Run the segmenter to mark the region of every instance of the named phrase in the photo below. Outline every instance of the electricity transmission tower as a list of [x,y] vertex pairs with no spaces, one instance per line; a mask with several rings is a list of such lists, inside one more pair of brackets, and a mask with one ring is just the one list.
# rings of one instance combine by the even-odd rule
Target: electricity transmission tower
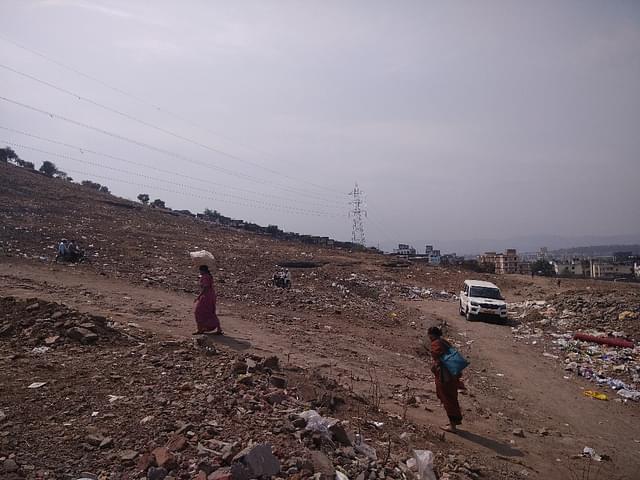
[[363,193],[356,183],[354,189],[348,194],[353,196],[353,200],[349,203],[354,207],[350,214],[353,219],[352,240],[353,243],[358,245],[365,246],[366,242],[364,230],[364,226],[362,216],[367,216],[366,210],[364,210],[364,201],[362,197]]

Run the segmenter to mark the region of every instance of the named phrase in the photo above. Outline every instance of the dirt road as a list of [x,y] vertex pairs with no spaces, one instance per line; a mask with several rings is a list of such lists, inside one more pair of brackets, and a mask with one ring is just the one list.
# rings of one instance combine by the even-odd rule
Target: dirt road
[[[593,400],[582,395],[582,390],[594,387],[579,379],[565,379],[563,369],[555,360],[544,357],[538,347],[516,344],[509,327],[479,322],[469,322],[458,316],[455,302],[425,301],[407,303],[415,313],[415,324],[356,326],[349,324],[339,315],[319,315],[306,312],[293,317],[284,305],[258,311],[245,303],[223,301],[220,306],[221,316],[227,336],[214,340],[232,349],[276,354],[290,364],[313,368],[364,395],[370,395],[374,383],[380,387],[382,407],[402,415],[406,409],[409,420],[433,426],[443,423],[447,419],[434,393],[428,358],[421,354],[419,337],[427,325],[447,320],[450,338],[461,345],[473,363],[466,373],[470,394],[461,398],[465,417],[464,432],[457,436],[447,436],[447,440],[483,455],[496,456],[511,467],[515,464],[532,478],[565,479],[574,474],[581,479],[586,460],[570,458],[588,446],[611,457],[613,461],[596,465],[611,473],[608,478],[639,479],[640,429],[639,406]],[[147,329],[169,336],[187,337],[192,333],[192,295],[164,289],[132,285],[122,280],[99,275],[79,267],[20,262],[0,264],[0,293],[20,297],[36,297],[68,304],[80,310],[109,317],[134,332],[136,328]],[[399,398],[408,388],[418,400],[409,408]],[[524,429],[524,438],[512,435],[515,428]]]

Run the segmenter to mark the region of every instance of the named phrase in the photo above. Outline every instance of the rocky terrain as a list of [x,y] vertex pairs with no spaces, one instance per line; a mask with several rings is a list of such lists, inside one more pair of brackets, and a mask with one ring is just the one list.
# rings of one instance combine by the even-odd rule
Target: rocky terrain
[[[640,449],[639,402],[618,392],[638,389],[639,289],[635,286],[563,279],[561,287],[549,279],[475,274],[459,270],[397,263],[381,255],[286,242],[220,226],[161,209],[155,209],[7,165],[0,165],[0,470],[3,479],[139,479],[352,478],[360,480],[419,478],[419,452],[433,452],[433,474],[442,479],[602,478],[633,478]],[[447,335],[473,363],[464,374],[469,394],[461,396],[466,431],[455,437],[437,429],[446,419],[434,391],[425,328],[443,324]],[[191,309],[198,279],[187,252],[206,248],[216,256],[215,279],[225,337],[194,337]],[[512,306],[509,325],[465,321],[457,315],[457,293],[464,278],[488,279],[500,285]],[[86,250],[88,262],[76,265],[54,263],[56,242],[61,238],[76,238]],[[572,340],[577,331],[631,340],[635,348],[613,348]],[[277,289],[268,283],[277,264],[292,264],[293,289]],[[608,393],[608,402],[583,395],[587,390]]]

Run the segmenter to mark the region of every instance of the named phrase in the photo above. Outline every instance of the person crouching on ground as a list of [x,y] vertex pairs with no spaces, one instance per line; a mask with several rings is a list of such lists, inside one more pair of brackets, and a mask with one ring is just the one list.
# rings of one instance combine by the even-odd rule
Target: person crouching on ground
[[437,395],[444,407],[449,419],[449,424],[440,428],[446,431],[455,432],[457,426],[462,423],[462,415],[458,399],[458,390],[460,386],[460,375],[456,376],[452,375],[441,362],[441,356],[449,350],[450,345],[446,340],[442,338],[442,331],[437,327],[432,327],[428,329],[428,335],[431,341],[431,353],[433,361],[431,370],[434,374]]
[[223,334],[216,312],[216,296],[213,284],[213,278],[207,265],[201,265],[199,268],[200,276],[199,280],[201,291],[194,301],[195,305],[194,311],[195,319],[197,326],[197,330],[194,335],[206,333],[213,333],[219,335]]

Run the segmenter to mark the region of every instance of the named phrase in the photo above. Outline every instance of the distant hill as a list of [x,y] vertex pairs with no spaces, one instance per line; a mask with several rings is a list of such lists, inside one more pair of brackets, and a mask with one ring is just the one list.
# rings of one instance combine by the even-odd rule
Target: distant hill
[[640,244],[617,244],[613,245],[602,245],[565,248],[551,251],[552,255],[561,256],[575,255],[580,256],[610,256],[617,252],[625,252],[630,251],[634,255],[640,255]]
[[543,234],[505,238],[483,239],[464,238],[453,240],[414,241],[414,246],[422,250],[424,244],[433,244],[444,252],[455,252],[459,254],[476,255],[488,251],[502,251],[507,248],[515,248],[520,252],[536,252],[542,247],[546,247],[550,250],[563,250],[575,248],[592,248],[575,246],[601,246],[609,248],[621,248],[611,251],[630,250],[629,246],[636,247],[640,244],[640,233],[634,234],[599,236],[594,235],[578,236],[564,236]]

